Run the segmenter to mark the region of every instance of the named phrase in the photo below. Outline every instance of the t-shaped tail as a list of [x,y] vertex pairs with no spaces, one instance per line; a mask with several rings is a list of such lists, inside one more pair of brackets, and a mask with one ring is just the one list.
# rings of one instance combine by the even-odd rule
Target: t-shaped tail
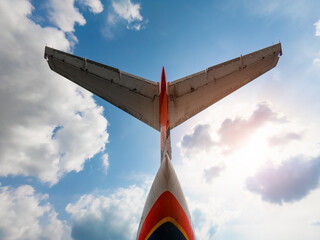
[[51,69],[109,102],[130,114],[148,125],[161,132],[161,160],[165,157],[171,158],[170,130],[241,87],[276,66],[278,60],[282,53],[281,43],[251,53],[208,68],[202,71],[174,81],[167,85],[166,80],[165,72],[163,67],[161,79],[160,94],[159,93],[159,83],[147,80],[122,71],[118,69],[47,47],[45,49],[45,56]]

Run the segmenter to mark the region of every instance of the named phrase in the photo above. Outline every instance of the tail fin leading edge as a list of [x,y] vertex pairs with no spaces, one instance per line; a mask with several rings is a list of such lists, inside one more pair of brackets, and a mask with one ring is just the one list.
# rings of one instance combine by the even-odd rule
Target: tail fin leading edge
[[164,67],[162,68],[161,83],[161,90],[159,100],[159,108],[160,122],[161,142],[161,162],[164,157],[169,157],[167,158],[171,159],[171,148],[170,127],[170,122],[168,116],[168,103],[167,86],[165,72]]

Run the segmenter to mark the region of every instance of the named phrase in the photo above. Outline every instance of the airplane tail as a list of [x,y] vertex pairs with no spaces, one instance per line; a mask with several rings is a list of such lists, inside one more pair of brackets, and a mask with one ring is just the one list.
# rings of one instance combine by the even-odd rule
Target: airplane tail
[[231,60],[167,84],[164,67],[162,71],[161,84],[150,81],[119,70],[115,68],[98,63],[47,47],[45,49],[45,56],[51,69],[109,102],[157,130],[161,132],[161,164],[148,196],[142,215],[138,232],[137,239],[195,239],[191,223],[191,217],[180,185],[171,163],[170,130],[264,73],[275,67],[282,52],[281,43]]
[[45,47],[45,56],[51,69],[102,98],[121,109],[155,129],[161,132],[161,160],[165,157],[171,158],[170,130],[174,128],[190,118],[213,104],[276,66],[279,58],[282,54],[281,43],[251,53],[211,67],[199,72],[177,80],[167,84],[164,67],[162,73],[160,91],[159,95],[159,83],[154,82],[122,71],[118,69],[108,66],[51,48]]

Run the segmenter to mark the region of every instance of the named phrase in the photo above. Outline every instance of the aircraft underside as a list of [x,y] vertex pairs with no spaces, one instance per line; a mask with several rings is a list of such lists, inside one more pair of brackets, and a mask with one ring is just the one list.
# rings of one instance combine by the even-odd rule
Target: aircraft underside
[[149,240],[158,240],[162,239],[173,240],[187,240],[187,239],[179,229],[179,228],[174,225],[174,224],[170,222],[166,222],[163,224],[154,231],[148,239]]

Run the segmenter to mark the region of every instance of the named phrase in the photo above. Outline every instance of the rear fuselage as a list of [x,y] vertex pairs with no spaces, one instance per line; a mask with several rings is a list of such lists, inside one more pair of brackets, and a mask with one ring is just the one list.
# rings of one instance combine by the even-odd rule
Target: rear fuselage
[[192,227],[190,214],[179,182],[171,162],[170,158],[164,158],[159,169],[151,188],[143,211],[137,237],[138,240],[144,240],[149,239],[155,240],[164,239],[168,240],[173,239],[186,239],[191,240],[195,239]]
[[179,182],[171,162],[170,124],[168,117],[168,99],[166,87],[167,87],[165,73],[163,68],[162,72],[161,83],[161,90],[159,100],[161,143],[161,164],[150,191],[144,208],[139,227],[137,237],[138,240],[158,240],[162,239],[167,240],[179,239],[194,240],[194,235],[191,223],[191,217]]

